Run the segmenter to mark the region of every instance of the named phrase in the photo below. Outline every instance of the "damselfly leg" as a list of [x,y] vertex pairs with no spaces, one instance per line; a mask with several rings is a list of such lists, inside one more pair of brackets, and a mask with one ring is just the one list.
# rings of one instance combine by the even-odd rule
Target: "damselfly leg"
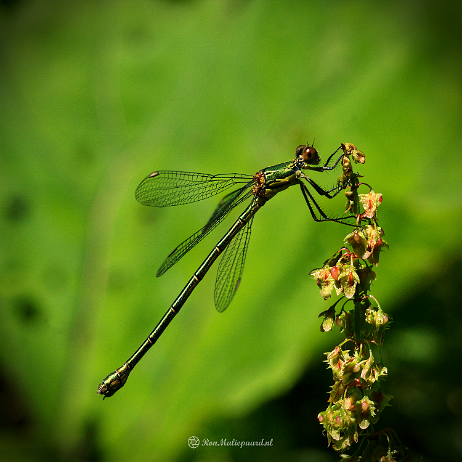
[[[319,196],[332,199],[356,181],[357,176],[349,172],[336,186],[325,190],[303,172],[303,170],[312,170],[320,173],[334,170],[347,154],[344,143],[331,155],[323,166],[318,166],[321,160],[314,146],[304,145],[297,147],[295,159],[260,170],[254,175],[235,174],[215,175],[174,171],[156,171],[147,176],[136,189],[135,197],[141,204],[160,207],[181,205],[209,198],[237,185],[239,188],[229,193],[222,199],[205,225],[175,248],[164,261],[158,271],[156,276],[161,276],[223,221],[233,209],[250,198],[250,203],[198,268],[157,325],[140,347],[124,364],[106,377],[98,388],[98,393],[108,397],[124,386],[131,371],[158,339],[219,256],[223,254],[218,270],[215,288],[215,307],[220,312],[225,311],[231,302],[241,282],[254,217],[258,210],[277,194],[291,186],[299,184],[304,198],[313,219],[318,222],[329,221],[355,226],[345,221],[356,217],[352,215],[344,217],[330,217],[324,212],[302,180],[306,181]],[[328,165],[340,149],[344,150],[331,167]]]

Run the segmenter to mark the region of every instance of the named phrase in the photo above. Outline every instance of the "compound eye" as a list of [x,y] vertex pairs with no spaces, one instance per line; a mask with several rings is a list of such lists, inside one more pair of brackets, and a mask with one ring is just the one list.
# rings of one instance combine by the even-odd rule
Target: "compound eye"
[[296,151],[295,156],[298,157],[302,155],[303,151],[306,147],[305,145],[299,145],[296,149]]
[[313,147],[308,146],[303,150],[302,155],[304,161],[310,163],[317,160],[318,158],[318,154],[317,150]]

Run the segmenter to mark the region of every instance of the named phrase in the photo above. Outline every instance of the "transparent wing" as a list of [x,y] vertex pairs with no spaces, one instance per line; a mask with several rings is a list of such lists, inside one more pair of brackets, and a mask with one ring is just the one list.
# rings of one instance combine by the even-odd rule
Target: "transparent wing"
[[252,196],[252,192],[249,189],[250,183],[230,193],[223,198],[215,210],[207,224],[176,247],[163,262],[157,273],[158,277],[165,273],[168,269],[176,263],[188,252],[213,230],[217,225],[223,221],[232,209]]
[[224,174],[214,175],[198,173],[192,173],[176,171],[156,171],[147,176],[140,184],[136,190],[135,197],[140,203],[144,205],[160,207],[181,205],[209,198],[225,190],[234,185],[241,183],[247,183],[252,180],[252,176],[241,174]]
[[223,312],[228,307],[234,296],[239,286],[243,272],[251,231],[252,222],[254,217],[252,216],[248,223],[240,230],[227,247],[223,255],[218,268],[215,289],[215,304],[216,308],[219,312]]

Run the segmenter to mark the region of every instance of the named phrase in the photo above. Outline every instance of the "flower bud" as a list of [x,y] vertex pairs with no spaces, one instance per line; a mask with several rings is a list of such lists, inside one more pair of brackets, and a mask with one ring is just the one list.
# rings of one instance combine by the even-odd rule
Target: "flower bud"
[[331,268],[331,275],[334,280],[338,280],[340,273],[339,267],[337,265]]

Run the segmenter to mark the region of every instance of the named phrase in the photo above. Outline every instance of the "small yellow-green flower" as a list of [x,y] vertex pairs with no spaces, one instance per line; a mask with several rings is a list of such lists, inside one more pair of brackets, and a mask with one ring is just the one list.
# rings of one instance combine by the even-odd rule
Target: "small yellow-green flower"
[[382,193],[376,193],[371,189],[368,194],[359,194],[360,200],[363,207],[365,211],[363,215],[364,216],[371,219],[376,215],[377,208],[382,201]]
[[354,229],[354,231],[350,233],[345,237],[344,242],[351,246],[356,256],[363,259],[363,255],[366,253],[367,247],[367,240],[362,231],[357,230],[359,229]]
[[344,293],[347,298],[353,298],[354,294],[355,294],[356,286],[360,281],[359,277],[353,265],[354,264],[348,264],[343,266],[343,271],[340,276],[340,282],[343,288]]
[[364,164],[365,162],[365,156],[363,152],[359,151],[355,145],[351,143],[343,143],[342,142],[341,147],[344,152],[346,156],[351,154],[355,163],[360,163]]
[[375,224],[374,225],[370,225],[366,228],[367,242],[367,251],[362,258],[366,259],[368,262],[377,266],[379,262],[379,257],[381,249],[384,247],[388,248],[388,244],[381,238],[384,234],[384,230]]
[[331,268],[327,265],[322,268],[311,271],[310,274],[313,278],[317,280],[317,283],[320,288],[320,292],[323,298],[325,299],[329,298],[334,287],[335,281],[331,274]]

